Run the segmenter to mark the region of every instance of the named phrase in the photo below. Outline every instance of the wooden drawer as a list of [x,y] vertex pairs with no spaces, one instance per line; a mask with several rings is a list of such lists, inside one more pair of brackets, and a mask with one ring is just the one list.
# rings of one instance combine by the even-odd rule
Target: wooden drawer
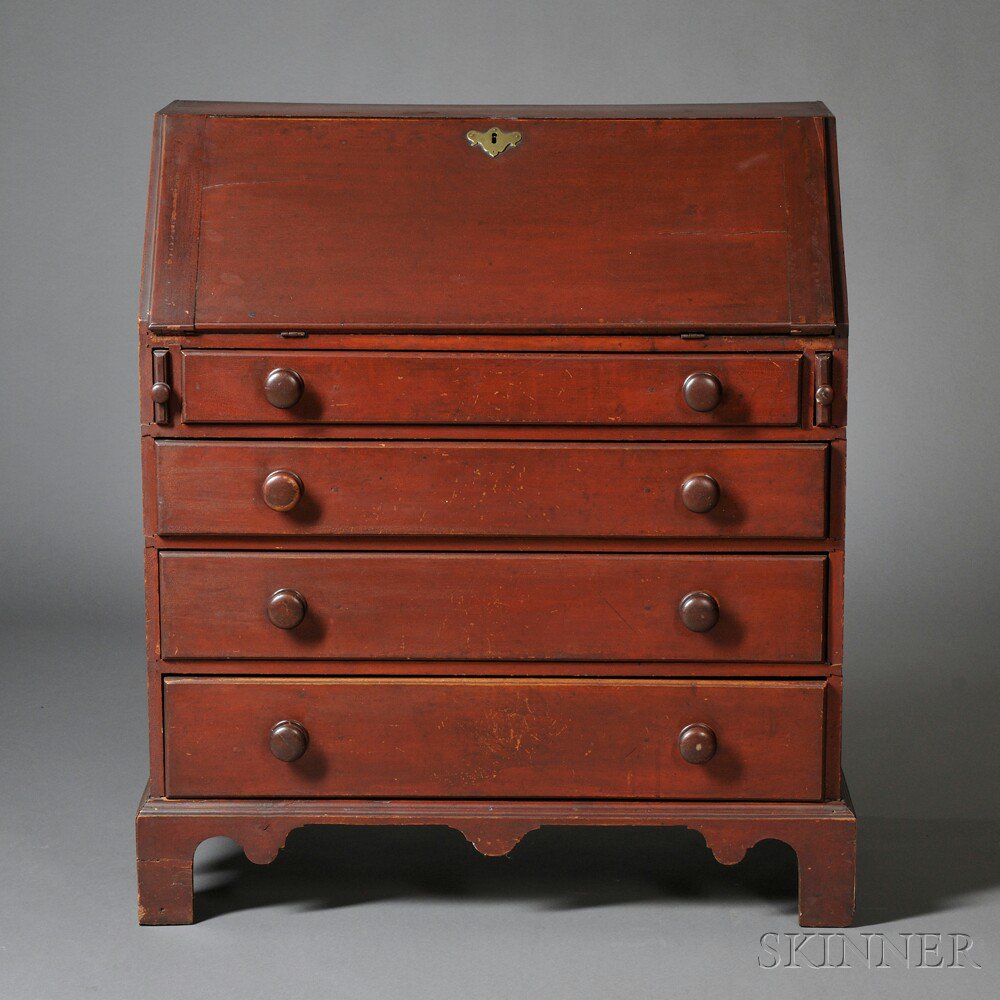
[[569,537],[780,537],[821,538],[825,535],[827,446],[819,444],[775,445],[444,443],[367,442],[361,443],[260,443],[158,441],[156,447],[158,533],[165,535]]
[[[574,425],[617,426],[640,425],[793,425],[799,421],[799,354],[720,354],[654,355],[415,352],[288,352],[188,350],[182,353],[182,419],[189,423],[281,424]],[[684,395],[687,378],[701,372],[716,377],[720,391],[718,404],[709,410],[693,409]],[[301,397],[284,409],[269,402],[266,385],[270,372],[293,371],[301,383]],[[288,403],[296,394],[293,379],[283,398],[271,391],[277,402]],[[689,384],[688,395],[699,406],[710,405],[712,398],[697,397]]]
[[[817,662],[824,657],[825,555],[742,556],[726,555],[290,553],[172,551],[160,553],[161,644],[163,658],[525,660],[629,660]],[[705,631],[693,631],[682,619],[701,627],[710,622],[712,601],[718,606],[717,623]]]
[[[694,681],[538,680],[166,678],[164,696],[167,795],[185,797],[535,797],[733,799],[817,799],[821,798],[825,684],[819,681]],[[678,748],[679,733],[690,724],[710,729],[699,755],[706,756],[713,736],[716,752],[704,763],[689,763]],[[283,720],[297,723],[296,743],[279,749],[286,757],[306,748],[296,761],[279,760],[269,748],[271,728]]]

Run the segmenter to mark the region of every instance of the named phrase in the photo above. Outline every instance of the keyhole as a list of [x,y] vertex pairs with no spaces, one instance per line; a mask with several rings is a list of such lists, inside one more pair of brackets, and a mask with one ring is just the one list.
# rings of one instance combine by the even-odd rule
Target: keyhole
[[497,134],[496,132],[492,132],[491,137],[491,141],[492,145],[497,143]]

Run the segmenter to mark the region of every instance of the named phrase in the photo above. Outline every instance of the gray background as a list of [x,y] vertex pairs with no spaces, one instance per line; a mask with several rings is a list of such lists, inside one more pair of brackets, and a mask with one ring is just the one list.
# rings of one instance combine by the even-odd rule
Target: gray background
[[[542,997],[667,996],[699,981],[724,996],[732,982],[747,996],[801,991],[802,975],[818,995],[903,989],[912,997],[941,991],[983,996],[997,980],[998,782],[997,530],[998,138],[1000,11],[995,2],[544,2],[286,2],[5,0],[0,5],[0,441],[2,880],[0,980],[12,997],[221,995],[330,997]],[[198,851],[201,925],[157,930],[134,927],[131,814],[146,776],[135,319],[152,113],[173,98],[428,103],[621,103],[824,99],[837,115],[852,326],[848,513],[845,767],[863,823],[859,922],[869,929],[972,933],[983,972],[762,972],[755,967],[761,932],[793,929],[793,860],[784,849],[764,847],[735,872],[709,865],[696,836],[549,831],[531,836],[508,861],[483,861],[449,831],[301,831],[271,869],[253,869],[223,841]]]

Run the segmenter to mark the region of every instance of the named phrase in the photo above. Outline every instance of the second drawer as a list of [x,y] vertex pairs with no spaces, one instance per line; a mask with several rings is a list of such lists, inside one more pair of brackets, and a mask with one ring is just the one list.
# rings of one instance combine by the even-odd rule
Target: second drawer
[[155,444],[157,479],[157,524],[160,535],[388,536],[545,537],[759,537],[822,538],[826,531],[826,444],[600,444],[343,442],[159,442]]
[[163,658],[358,659],[617,661],[636,660],[783,662],[819,662],[824,654],[825,555],[711,555],[335,553],[173,552],[160,553],[161,642]]

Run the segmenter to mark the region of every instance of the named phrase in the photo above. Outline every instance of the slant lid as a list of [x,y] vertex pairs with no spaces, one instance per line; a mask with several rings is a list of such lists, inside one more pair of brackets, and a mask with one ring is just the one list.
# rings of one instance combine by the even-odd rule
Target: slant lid
[[830,117],[822,104],[629,108],[408,108],[174,104],[156,116],[141,318],[155,330],[379,329],[412,330],[718,330],[752,332],[827,329],[842,321]]

